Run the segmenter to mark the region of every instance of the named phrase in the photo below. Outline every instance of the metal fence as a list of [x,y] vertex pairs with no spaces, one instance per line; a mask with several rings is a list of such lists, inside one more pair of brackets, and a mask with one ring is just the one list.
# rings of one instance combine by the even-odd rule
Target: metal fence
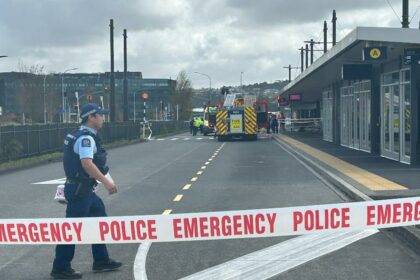
[[321,118],[309,118],[295,119],[285,118],[287,119],[279,120],[280,125],[283,125],[286,131],[290,131],[291,132],[296,131],[321,132],[322,128],[322,122]]
[[[56,124],[34,125],[8,126],[0,126],[0,162],[52,152],[58,151],[62,151],[64,137],[70,132],[78,128],[79,124],[73,123],[54,123]],[[100,133],[104,143],[108,143],[120,140],[132,140],[140,138],[142,133],[142,124],[139,122],[135,122],[131,122],[109,123],[105,123]],[[153,135],[157,135],[179,131],[184,131],[188,129],[188,123],[181,121],[151,121],[150,123],[153,131]]]

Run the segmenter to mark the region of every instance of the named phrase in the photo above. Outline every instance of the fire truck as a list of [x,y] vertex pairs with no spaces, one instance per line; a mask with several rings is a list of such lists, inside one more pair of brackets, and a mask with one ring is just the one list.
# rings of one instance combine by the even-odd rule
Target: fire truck
[[257,140],[258,127],[257,122],[257,114],[255,106],[256,104],[256,97],[252,95],[246,95],[233,93],[231,94],[227,94],[222,107],[217,110],[216,117],[216,125],[215,134],[217,137],[218,141],[224,141],[234,139]]

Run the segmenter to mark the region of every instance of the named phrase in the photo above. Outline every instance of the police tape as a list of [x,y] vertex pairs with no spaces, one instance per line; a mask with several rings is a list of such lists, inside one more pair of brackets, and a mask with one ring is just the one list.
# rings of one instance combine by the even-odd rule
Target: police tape
[[165,242],[181,241],[268,237],[298,235],[337,231],[349,231],[373,228],[383,228],[407,226],[420,224],[420,197],[406,198],[360,202],[294,207],[252,210],[213,212],[165,215],[125,216],[85,218],[6,219],[0,219],[0,244],[87,244],[110,243]]

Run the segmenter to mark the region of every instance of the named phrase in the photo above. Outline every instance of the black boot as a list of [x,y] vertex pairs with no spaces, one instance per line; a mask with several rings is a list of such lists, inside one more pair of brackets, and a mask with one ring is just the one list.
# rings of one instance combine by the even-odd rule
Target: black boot
[[53,279],[80,279],[82,278],[82,274],[81,273],[70,268],[71,269],[65,270],[57,270],[53,269],[50,274]]
[[93,264],[93,268],[92,268],[94,272],[99,272],[112,271],[117,269],[122,266],[122,263],[111,259],[107,260],[109,261],[105,261],[95,262]]

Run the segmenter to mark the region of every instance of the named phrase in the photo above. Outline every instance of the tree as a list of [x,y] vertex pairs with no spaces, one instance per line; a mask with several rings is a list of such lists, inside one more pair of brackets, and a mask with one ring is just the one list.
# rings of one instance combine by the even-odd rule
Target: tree
[[24,64],[25,63],[21,60],[19,60],[18,65],[19,72],[25,73],[29,73],[37,75],[41,75],[45,73],[44,72],[45,66],[40,64],[30,65],[31,66]]
[[179,107],[179,120],[188,120],[190,117],[192,109],[192,102],[191,102],[193,91],[192,85],[185,71],[183,70],[179,72],[177,77],[175,89],[171,99],[172,107],[175,108],[177,104]]

